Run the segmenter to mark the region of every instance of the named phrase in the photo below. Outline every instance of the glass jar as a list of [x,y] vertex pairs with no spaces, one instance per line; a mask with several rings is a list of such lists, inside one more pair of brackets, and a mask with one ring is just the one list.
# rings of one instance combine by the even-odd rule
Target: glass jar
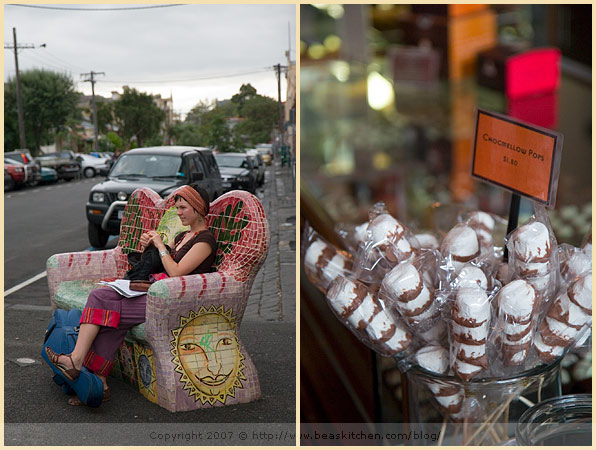
[[514,376],[501,378],[491,377],[465,382],[456,377],[434,373],[402,360],[399,364],[400,370],[405,373],[407,382],[408,419],[411,435],[415,440],[408,443],[414,445],[501,445],[515,438],[515,426],[518,420],[527,409],[544,400],[561,395],[560,369],[561,356],[549,365],[544,364]]
[[542,401],[523,413],[519,420],[516,431],[516,438],[518,445],[545,446],[587,446],[592,444],[592,394],[573,394]]

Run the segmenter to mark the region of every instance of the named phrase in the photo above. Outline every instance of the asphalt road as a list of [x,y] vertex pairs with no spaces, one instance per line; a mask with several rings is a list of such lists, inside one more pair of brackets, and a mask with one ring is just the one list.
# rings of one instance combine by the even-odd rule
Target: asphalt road
[[[66,404],[66,397],[51,379],[51,371],[40,357],[43,337],[50,318],[48,280],[44,277],[4,298],[4,389],[5,445],[295,445],[296,391],[295,315],[285,313],[283,321],[272,321],[270,316],[254,313],[245,315],[239,333],[257,368],[263,399],[246,404],[176,413],[172,413],[148,401],[125,382],[109,378],[113,399],[99,408],[73,407]],[[89,249],[84,205],[92,185],[101,181],[100,177],[5,193],[5,292],[14,286],[44,271],[47,258],[55,253]],[[272,270],[292,258],[295,252],[285,249],[288,229],[275,233],[281,249],[271,249],[270,254],[274,259],[262,269],[265,281],[269,279],[268,273],[277,273],[282,280],[266,282],[286,290],[275,294],[275,298],[294,298],[295,284],[294,275]],[[257,193],[270,217],[274,217],[280,188],[288,178],[283,168],[279,179],[275,179],[272,165],[264,188]],[[264,286],[254,289],[250,301],[266,305],[271,295]],[[287,185],[282,196],[285,201],[293,187]]]
[[92,186],[102,181],[104,177],[97,177],[32,188],[26,188],[4,194],[4,289],[6,290],[44,271],[47,258],[56,253],[85,250],[90,247],[87,237],[87,220],[85,214],[85,204]]

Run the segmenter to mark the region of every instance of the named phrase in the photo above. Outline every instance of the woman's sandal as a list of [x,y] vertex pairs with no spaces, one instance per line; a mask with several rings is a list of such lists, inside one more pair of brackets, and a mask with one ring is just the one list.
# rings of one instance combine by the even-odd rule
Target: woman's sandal
[[[68,399],[67,403],[72,406],[82,406],[85,404],[77,397],[73,397]],[[110,400],[111,394],[109,387],[107,389],[103,390],[102,404]]]
[[[62,354],[56,354],[50,347],[46,346],[45,351],[50,361],[67,379],[71,381],[75,381],[79,376],[81,372],[78,368],[77,370],[73,361],[71,354],[66,355],[61,353]],[[73,368],[69,368],[62,363],[58,362],[60,356],[67,356],[70,360]]]

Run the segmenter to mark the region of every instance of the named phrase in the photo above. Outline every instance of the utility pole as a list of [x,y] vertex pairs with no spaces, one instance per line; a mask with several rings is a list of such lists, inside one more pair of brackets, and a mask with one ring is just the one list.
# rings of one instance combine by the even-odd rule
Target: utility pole
[[105,75],[105,72],[96,72],[92,71],[88,73],[81,74],[81,76],[89,76],[89,79],[83,80],[86,82],[91,82],[92,92],[92,107],[93,111],[94,133],[94,151],[97,152],[98,150],[98,131],[97,112],[95,99],[94,86],[96,82],[93,75]]
[[[26,149],[25,129],[24,124],[24,118],[22,98],[20,79],[18,60],[18,49],[22,49],[35,48],[35,46],[30,44],[17,45],[16,28],[13,27],[13,46],[8,45],[4,45],[4,49],[13,49],[15,58],[16,83],[17,105],[19,135],[19,144],[22,149]],[[39,47],[45,47],[47,44],[43,44]]]
[[283,138],[282,117],[282,113],[281,90],[281,66],[279,63],[273,67],[276,72],[278,87],[278,122],[280,141],[280,145],[284,146],[283,145]]

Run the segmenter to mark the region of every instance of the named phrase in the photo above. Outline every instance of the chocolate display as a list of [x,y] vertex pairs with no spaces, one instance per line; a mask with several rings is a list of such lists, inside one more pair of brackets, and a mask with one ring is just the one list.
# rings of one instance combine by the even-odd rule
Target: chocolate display
[[[481,398],[466,398],[466,392],[457,383],[473,382],[488,377],[507,377],[526,371],[540,364],[553,361],[589,337],[591,333],[591,238],[580,248],[557,244],[545,212],[538,213],[529,222],[518,227],[500,243],[494,240],[496,224],[504,221],[481,211],[470,213],[449,229],[441,241],[433,232],[415,233],[376,205],[369,222],[359,226],[349,234],[359,240],[358,254],[351,256],[338,251],[320,238],[311,238],[303,251],[303,260],[308,277],[318,277],[317,286],[327,293],[327,301],[338,318],[366,345],[379,353],[448,377],[452,383],[431,383],[427,385],[440,410],[453,422],[481,420],[485,410]],[[509,251],[509,262],[500,262],[506,244]]]

